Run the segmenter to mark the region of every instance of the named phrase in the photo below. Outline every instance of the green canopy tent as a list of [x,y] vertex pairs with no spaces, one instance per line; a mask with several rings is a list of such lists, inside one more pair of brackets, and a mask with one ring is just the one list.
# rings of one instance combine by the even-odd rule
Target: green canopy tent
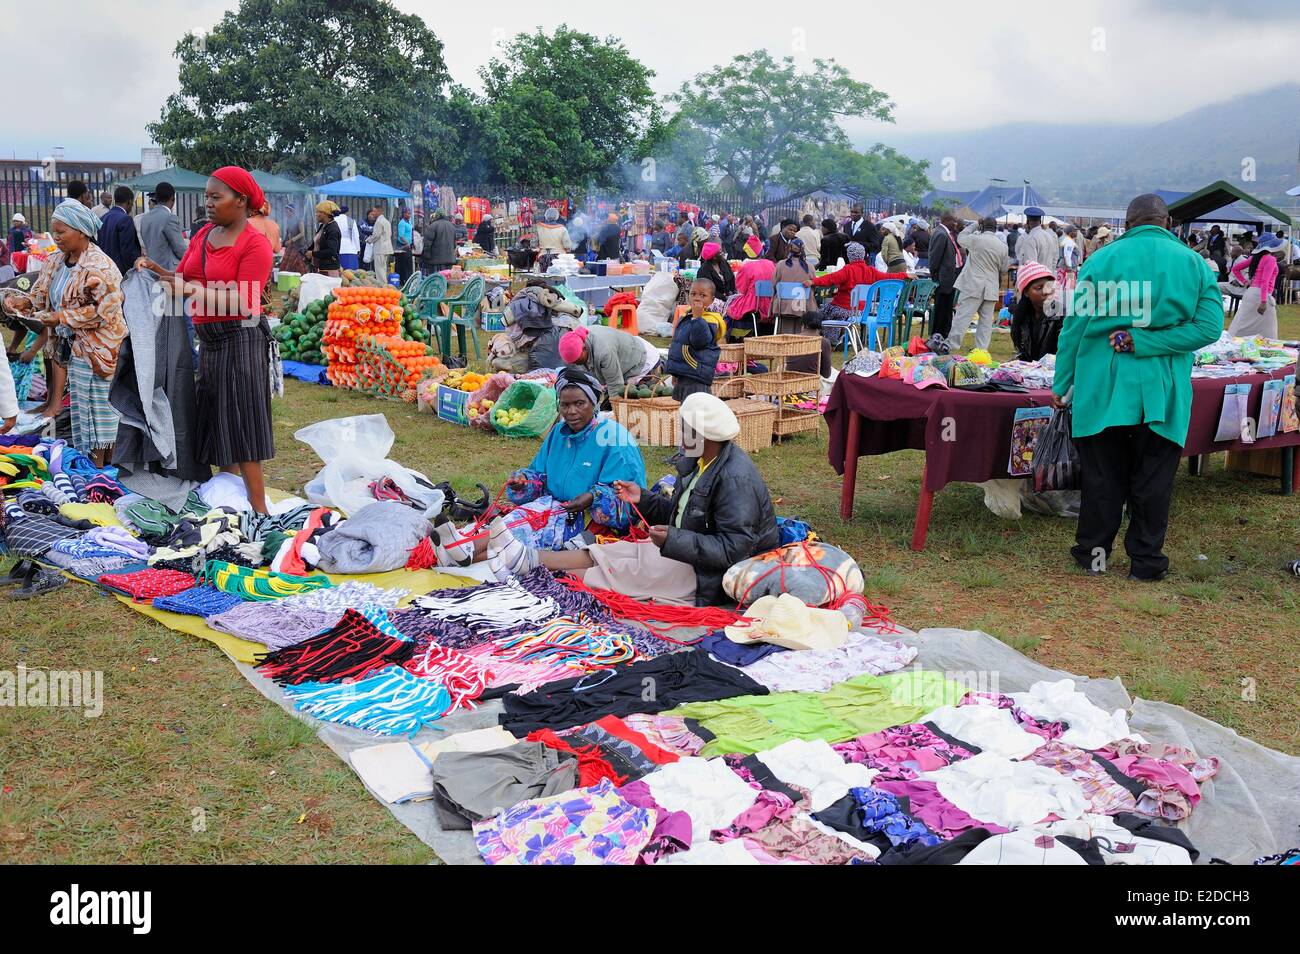
[[118,181],[116,185],[128,186],[138,193],[147,193],[153,191],[160,182],[167,181],[179,192],[205,192],[207,176],[187,169],[173,166],[155,172]]
[[[1220,180],[1169,203],[1169,213],[1177,223],[1222,222],[1233,224],[1256,225],[1261,224],[1272,227],[1280,225],[1290,230],[1293,224],[1290,216],[1227,182]],[[1263,216],[1252,213],[1242,206],[1248,206],[1260,211]]]

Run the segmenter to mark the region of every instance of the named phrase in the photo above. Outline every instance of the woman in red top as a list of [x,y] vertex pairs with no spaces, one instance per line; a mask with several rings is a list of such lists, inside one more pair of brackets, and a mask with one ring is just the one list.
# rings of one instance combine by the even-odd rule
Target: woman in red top
[[804,282],[808,285],[821,287],[830,286],[836,289],[830,301],[820,306],[819,315],[822,320],[855,322],[860,320],[860,315],[851,309],[852,290],[859,285],[869,285],[881,280],[892,279],[906,280],[912,276],[907,272],[885,273],[865,263],[865,248],[861,243],[851,242],[845,246],[845,266],[837,270]]
[[250,174],[242,168],[229,166],[216,170],[207,182],[205,207],[209,224],[195,236],[174,273],[143,258],[136,264],[171,282],[174,300],[186,299],[200,346],[195,443],[195,457],[199,462],[242,475],[252,509],[262,514],[267,511],[262,462],[274,457],[270,396],[270,331],[261,307],[262,290],[272,271],[272,250],[267,238],[248,222],[251,212],[263,206],[265,195]]

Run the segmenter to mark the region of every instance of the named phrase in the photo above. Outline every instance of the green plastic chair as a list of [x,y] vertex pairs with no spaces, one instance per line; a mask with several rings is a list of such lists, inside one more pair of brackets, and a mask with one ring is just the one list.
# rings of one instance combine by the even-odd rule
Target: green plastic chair
[[423,280],[415,297],[414,304],[416,315],[430,325],[439,315],[439,305],[447,298],[447,281],[441,274],[434,274]]
[[913,321],[920,317],[920,334],[925,337],[929,315],[932,308],[934,294],[937,288],[937,282],[927,279],[916,279],[912,284],[902,310],[902,319],[906,324],[906,332],[902,337],[903,342],[911,339]]
[[438,334],[440,350],[444,360],[451,356],[451,328],[456,327],[460,355],[467,360],[466,332],[473,343],[476,358],[481,360],[482,356],[477,334],[477,326],[484,298],[485,280],[481,277],[475,277],[466,282],[458,296],[446,299],[441,303],[447,305],[447,315],[436,315],[432,320],[432,329]]
[[420,270],[415,270],[400,291],[408,297],[414,299],[418,293],[422,283],[422,274]]

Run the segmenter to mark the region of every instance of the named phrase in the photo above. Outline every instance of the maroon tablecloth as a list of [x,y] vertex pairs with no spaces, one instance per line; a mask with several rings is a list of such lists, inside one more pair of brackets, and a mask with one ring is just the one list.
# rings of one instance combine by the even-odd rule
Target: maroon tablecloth
[[[919,389],[895,379],[866,378],[852,374],[840,374],[833,389],[824,415],[830,432],[828,460],[837,473],[844,474],[849,411],[862,416],[858,456],[872,456],[905,449],[926,450],[925,490],[938,491],[951,482],[977,483],[1007,476],[1011,430],[1017,408],[1051,405],[1051,392],[1044,390],[1016,393],[966,391],[934,387]],[[1256,450],[1300,445],[1300,432],[1286,433],[1245,445],[1240,441],[1214,442],[1226,385],[1246,382],[1251,388],[1246,412],[1258,419],[1263,382],[1295,372],[1295,365],[1270,374],[1254,374],[1231,378],[1193,379],[1193,406],[1184,457],[1231,450]]]

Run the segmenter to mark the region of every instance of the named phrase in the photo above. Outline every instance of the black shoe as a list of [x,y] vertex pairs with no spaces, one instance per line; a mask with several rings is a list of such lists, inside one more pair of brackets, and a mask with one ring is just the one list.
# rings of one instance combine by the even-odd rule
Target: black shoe
[[482,482],[475,485],[480,490],[480,501],[472,503],[462,498],[455,498],[445,511],[452,519],[461,522],[475,520],[484,515],[492,504],[492,496],[488,488]]
[[29,574],[29,570],[33,565],[24,560],[18,559],[4,577],[0,578],[0,586],[18,585],[23,584]]
[[1168,570],[1163,570],[1156,574],[1151,576],[1138,576],[1130,572],[1127,580],[1139,582],[1158,582],[1167,578],[1168,574]]
[[11,599],[22,600],[38,597],[57,590],[63,587],[67,581],[60,573],[51,570],[37,569],[35,575],[21,588],[9,594]]

